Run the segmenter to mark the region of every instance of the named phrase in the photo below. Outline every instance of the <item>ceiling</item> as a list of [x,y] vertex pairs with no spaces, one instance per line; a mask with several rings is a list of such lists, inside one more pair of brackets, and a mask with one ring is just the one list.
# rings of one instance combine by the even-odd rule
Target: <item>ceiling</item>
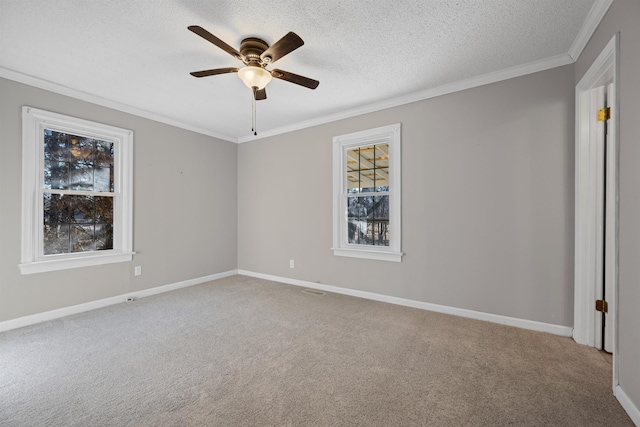
[[267,86],[268,99],[257,103],[257,124],[258,138],[433,96],[455,90],[574,62],[607,9],[612,0],[402,0],[305,2],[298,0],[255,1],[231,0],[0,0],[0,77],[5,77],[235,142],[252,140],[252,93],[234,73],[194,79],[188,72],[221,67],[240,67],[242,62],[186,29],[190,25],[200,25],[237,50],[245,37],[259,37],[271,45],[291,30],[298,34],[306,44],[271,66],[321,81],[316,91],[275,79]]

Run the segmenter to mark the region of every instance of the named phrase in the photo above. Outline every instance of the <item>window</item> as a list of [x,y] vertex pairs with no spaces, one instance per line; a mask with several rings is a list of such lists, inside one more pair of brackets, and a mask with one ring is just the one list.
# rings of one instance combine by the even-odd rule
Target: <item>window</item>
[[400,123],[374,129],[333,137],[334,187],[334,230],[333,249],[334,255],[401,262],[401,224],[400,149],[401,131]]
[[21,273],[26,274],[132,260],[132,131],[23,106],[23,197]]

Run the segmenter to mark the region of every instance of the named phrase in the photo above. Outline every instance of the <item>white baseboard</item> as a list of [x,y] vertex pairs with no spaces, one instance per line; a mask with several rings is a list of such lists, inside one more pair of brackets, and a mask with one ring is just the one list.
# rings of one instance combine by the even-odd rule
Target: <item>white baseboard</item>
[[96,309],[123,302],[130,298],[141,298],[182,288],[238,274],[319,290],[347,295],[399,305],[495,323],[564,336],[571,337],[572,333],[572,327],[551,324],[487,313],[435,304],[352,289],[253,272],[245,270],[233,270],[225,272],[188,280],[89,302],[45,312],[0,322],[0,332],[18,328],[79,313]]
[[572,336],[573,327],[564,326],[517,318],[446,306],[374,293],[329,285],[322,284],[253,272],[239,269],[237,274],[268,280],[319,290],[347,295],[394,304],[468,318],[490,322],[510,326],[568,337]]
[[619,385],[615,388],[615,395],[617,399],[621,405],[625,410],[635,425],[640,427],[640,409],[636,406],[634,404]]
[[[0,332],[6,331],[108,306],[124,302],[129,298],[141,298],[175,290],[231,276],[238,274],[287,284],[357,297],[404,306],[479,320],[563,336],[572,337],[572,327],[556,325],[458,308],[434,304],[379,294],[283,277],[270,275],[243,270],[229,271],[129,293],[76,305],[54,310],[0,322]],[[615,390],[615,396],[635,424],[640,427],[640,410],[634,404],[621,387],[617,386]]]
[[18,328],[71,315],[125,302],[129,298],[141,298],[207,282],[238,274],[237,270],[229,271],[183,281],[161,286],[102,299],[45,312],[0,322],[0,332]]

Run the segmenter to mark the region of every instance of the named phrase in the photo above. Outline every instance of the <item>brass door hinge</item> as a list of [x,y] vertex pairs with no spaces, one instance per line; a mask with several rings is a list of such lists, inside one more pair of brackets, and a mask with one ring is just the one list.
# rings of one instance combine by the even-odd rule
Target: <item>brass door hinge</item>
[[596,310],[601,312],[606,313],[608,312],[608,304],[606,301],[602,300],[596,300]]
[[610,107],[608,107],[598,110],[597,117],[598,121],[605,121],[610,119]]

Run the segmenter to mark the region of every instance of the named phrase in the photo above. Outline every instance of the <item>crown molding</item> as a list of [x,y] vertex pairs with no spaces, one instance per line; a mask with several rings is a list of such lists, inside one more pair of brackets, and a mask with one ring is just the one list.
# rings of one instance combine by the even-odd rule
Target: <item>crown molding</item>
[[150,112],[85,92],[45,80],[2,67],[0,67],[0,77],[70,97],[141,117],[205,135],[231,142],[238,143],[237,138],[215,132],[202,128],[174,120],[167,117]]
[[92,103],[156,121],[230,142],[241,143],[257,140],[378,111],[402,105],[432,98],[549,69],[574,63],[582,52],[588,42],[613,2],[613,0],[596,0],[591,8],[583,25],[567,53],[522,65],[516,66],[453,83],[440,86],[385,100],[364,106],[330,114],[261,132],[259,135],[245,135],[237,138],[181,122],[147,111],[143,110],[45,80],[0,67],[0,76],[12,80]]
[[258,136],[248,135],[237,138],[239,143],[248,142],[332,122],[407,104],[440,96],[497,82],[525,75],[574,63],[573,59],[567,54],[562,54],[556,56],[490,73],[457,82],[436,87],[389,99],[353,109],[331,114],[262,132]]
[[574,41],[571,46],[568,53],[575,63],[586,46],[588,42],[596,30],[601,21],[612,4],[614,0],[596,0],[592,6],[587,17]]

